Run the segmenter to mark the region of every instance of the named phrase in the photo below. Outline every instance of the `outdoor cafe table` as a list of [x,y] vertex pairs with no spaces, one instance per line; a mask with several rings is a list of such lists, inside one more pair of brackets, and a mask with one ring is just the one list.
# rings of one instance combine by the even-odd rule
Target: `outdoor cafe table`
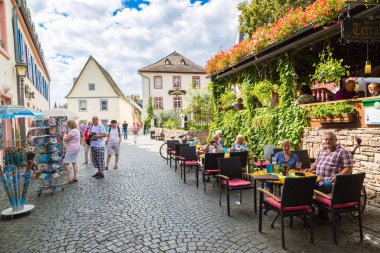
[[[264,182],[266,181],[270,183],[275,184],[280,186],[284,184],[285,180],[288,176],[285,176],[280,173],[276,174],[272,173],[268,173],[267,174],[265,170],[261,170],[249,174],[254,180],[254,190],[255,188],[254,195],[254,210],[256,214],[257,212],[257,191],[256,193],[257,185],[257,181],[260,181],[263,187]],[[314,174],[309,172],[301,171],[305,176],[305,177],[314,176],[316,175]],[[295,175],[296,170],[291,170],[291,173],[289,177],[299,177]],[[322,179],[318,175],[317,179],[317,183],[318,182]]]

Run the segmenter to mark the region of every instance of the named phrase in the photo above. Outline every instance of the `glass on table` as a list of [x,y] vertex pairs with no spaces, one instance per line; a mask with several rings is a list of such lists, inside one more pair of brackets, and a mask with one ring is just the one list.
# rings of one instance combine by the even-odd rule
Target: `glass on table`
[[302,168],[302,162],[298,162],[297,161],[296,166],[297,171],[300,171]]

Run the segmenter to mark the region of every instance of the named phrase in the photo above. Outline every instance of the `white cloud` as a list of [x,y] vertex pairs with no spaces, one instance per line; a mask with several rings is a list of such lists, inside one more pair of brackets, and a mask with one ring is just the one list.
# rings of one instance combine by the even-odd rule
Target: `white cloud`
[[[28,5],[32,13],[32,19],[36,25],[37,32],[39,36],[52,80],[51,85],[51,100],[61,104],[65,102],[64,96],[68,93],[72,85],[72,78],[78,76],[90,54],[108,71],[125,94],[141,94],[141,80],[137,70],[162,58],[174,51],[177,51],[200,65],[204,66],[208,60],[222,48],[228,48],[232,46],[237,30],[238,17],[237,4],[243,0],[213,0],[202,6],[198,1],[195,5],[190,4],[190,0],[151,0],[149,5],[141,5],[142,11],[125,8],[114,16],[113,12],[121,7],[121,0],[63,0],[28,0]],[[42,23],[44,27],[37,25]]]

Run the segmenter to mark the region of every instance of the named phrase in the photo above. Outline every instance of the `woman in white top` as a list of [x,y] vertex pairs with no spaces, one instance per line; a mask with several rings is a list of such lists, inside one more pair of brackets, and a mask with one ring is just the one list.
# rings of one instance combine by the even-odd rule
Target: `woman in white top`
[[248,147],[246,143],[245,145],[244,136],[242,135],[237,135],[236,139],[231,148],[231,152],[235,152],[248,151]]
[[[68,183],[74,182],[78,181],[78,170],[77,159],[78,153],[80,149],[80,132],[78,128],[77,127],[77,123],[73,120],[69,120],[68,119],[67,124],[68,133],[63,135],[63,140],[65,145],[66,151],[65,158],[64,156],[63,162],[64,162],[68,180]],[[74,172],[74,176],[72,177],[71,178],[71,173],[70,164],[72,164]]]

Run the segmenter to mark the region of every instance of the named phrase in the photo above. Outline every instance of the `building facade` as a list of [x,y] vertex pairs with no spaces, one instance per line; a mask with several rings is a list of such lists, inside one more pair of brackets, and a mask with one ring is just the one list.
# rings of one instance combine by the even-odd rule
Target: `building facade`
[[79,116],[79,121],[88,121],[95,115],[99,117],[99,119],[103,125],[110,124],[110,121],[114,119],[121,123],[125,121],[130,125],[134,122],[140,122],[141,124],[140,116],[142,108],[134,100],[129,97],[126,97],[114,81],[108,72],[107,72],[91,55],[77,78],[74,78],[74,82],[72,88],[66,97],[67,101],[67,108]]
[[[34,25],[32,21],[30,12],[25,1],[5,0],[0,0],[0,92],[1,104],[19,104],[39,111],[49,109],[50,93],[50,76],[44,58],[43,52]],[[23,63],[27,65],[27,71],[25,77],[21,83],[15,67],[19,63]]]
[[204,68],[196,64],[180,54],[174,51],[173,53],[165,57],[157,62],[140,69],[138,72],[142,78],[142,85],[143,107],[142,117],[143,119],[147,117],[147,109],[149,102],[149,98],[152,98],[155,115],[163,111],[176,111],[184,109],[187,107],[189,102],[185,95],[187,94],[192,87],[202,90],[206,88],[208,81]]

